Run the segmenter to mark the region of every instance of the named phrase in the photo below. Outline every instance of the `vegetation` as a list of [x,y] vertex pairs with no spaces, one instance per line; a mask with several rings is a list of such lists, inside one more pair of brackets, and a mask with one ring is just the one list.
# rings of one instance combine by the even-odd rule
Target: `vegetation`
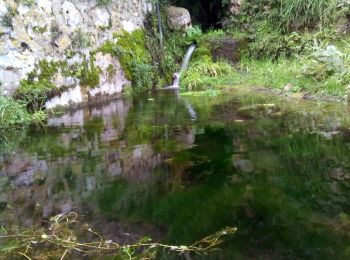
[[58,215],[51,218],[47,229],[38,229],[8,230],[4,229],[0,231],[0,245],[1,259],[6,259],[21,256],[31,260],[31,257],[47,259],[56,258],[64,259],[68,255],[80,254],[86,256],[104,256],[109,255],[115,259],[155,259],[161,249],[165,251],[174,252],[181,254],[195,253],[198,254],[207,254],[215,249],[222,242],[222,238],[232,235],[236,232],[237,228],[226,228],[200,240],[188,246],[183,245],[179,246],[168,245],[154,242],[149,238],[142,238],[136,244],[124,245],[105,239],[100,235],[94,231],[87,225],[79,228],[91,236],[94,240],[90,242],[85,242],[80,238],[77,232],[77,214],[73,212]]
[[82,64],[78,69],[75,74],[80,80],[80,84],[84,86],[88,86],[92,88],[97,86],[100,82],[100,69],[94,65],[94,62],[93,57],[90,57],[90,61],[89,65],[85,58]]
[[89,34],[84,32],[83,32],[80,28],[73,32],[73,33],[71,37],[72,45],[73,48],[78,49],[83,49],[89,47],[91,44],[91,40]]
[[[347,87],[350,81],[349,72],[349,45],[345,43],[348,37],[343,30],[338,29],[337,21],[349,14],[349,5],[342,1],[330,0],[318,1],[310,0],[304,1],[294,0],[272,1],[244,1],[240,14],[233,15],[226,20],[224,30],[210,30],[205,33],[196,33],[197,49],[194,54],[188,70],[182,82],[182,87],[190,90],[211,88],[215,86],[221,86],[237,84],[244,86],[260,86],[276,88],[281,90],[288,89],[288,91],[337,96],[339,99],[347,98]],[[218,63],[213,66],[211,58],[213,50],[211,46],[206,43],[213,39],[219,39],[225,37],[232,37],[246,40],[245,48],[241,52],[242,61],[230,70],[226,70],[228,64]],[[217,77],[208,77],[199,67],[217,68],[224,65],[224,72]],[[195,27],[194,31],[199,30]],[[227,4],[224,0],[223,4]]]
[[97,4],[100,6],[105,7],[111,4],[112,0],[97,0]]
[[35,0],[16,0],[16,2],[25,6],[31,7],[32,6],[35,4]]
[[155,61],[152,60],[150,52],[151,50],[146,47],[146,36],[144,30],[136,30],[131,33],[124,32],[120,35],[114,34],[115,42],[111,41],[107,41],[97,50],[103,53],[108,53],[119,58],[122,67],[124,71],[127,78],[132,82],[134,92],[143,92],[149,90],[154,86],[157,73],[156,72],[156,68],[154,67]]
[[9,6],[7,6],[7,12],[0,17],[0,22],[2,26],[7,27],[13,29],[13,18],[15,15],[15,11]]

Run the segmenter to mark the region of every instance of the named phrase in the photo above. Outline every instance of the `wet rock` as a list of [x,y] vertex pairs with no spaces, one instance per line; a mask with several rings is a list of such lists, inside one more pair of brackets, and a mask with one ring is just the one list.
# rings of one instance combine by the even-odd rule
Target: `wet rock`
[[244,159],[240,156],[242,155],[233,155],[233,157],[232,158],[234,167],[235,167],[243,172],[247,173],[255,171],[254,170],[254,169],[252,161],[248,159]]
[[333,169],[330,175],[332,179],[334,179],[340,181],[348,180],[350,179],[350,175],[343,170],[345,169],[340,168],[337,168]]
[[254,104],[256,105],[241,107],[238,112],[240,114],[238,115],[248,118],[258,118],[262,116],[280,116],[284,114],[282,112],[281,114],[280,108],[274,104]]
[[175,30],[181,30],[186,29],[186,28],[191,26],[192,23],[190,14],[188,10],[184,8],[172,6],[171,6],[166,9],[167,15],[167,20],[169,27]]

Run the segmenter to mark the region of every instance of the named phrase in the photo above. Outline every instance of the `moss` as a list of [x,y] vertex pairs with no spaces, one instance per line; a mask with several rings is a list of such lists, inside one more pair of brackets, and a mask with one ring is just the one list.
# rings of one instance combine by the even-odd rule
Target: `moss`
[[46,60],[41,60],[35,67],[32,72],[28,73],[27,79],[22,80],[19,87],[16,91],[14,97],[18,100],[22,100],[27,103],[27,108],[32,111],[41,110],[43,107],[48,97],[53,91],[57,91],[58,88],[51,82],[52,77],[57,73],[60,67],[60,63],[52,61],[50,62]]
[[19,5],[20,4],[30,7],[34,5],[35,4],[35,0],[15,0],[15,3],[16,1]]
[[48,29],[47,25],[46,25],[42,27],[38,26],[35,26],[32,28],[34,32],[39,33],[46,33],[44,32],[48,31]]
[[90,36],[89,34],[84,32],[83,32],[80,28],[73,32],[73,33],[71,37],[72,45],[73,48],[78,49],[82,49],[91,46],[91,41]]
[[195,62],[199,60],[204,58],[207,59],[211,59],[211,52],[209,48],[205,46],[201,46],[197,48],[196,48],[194,52],[192,57],[191,62]]
[[93,57],[92,56],[89,63],[88,63],[85,58],[84,60],[78,71],[76,75],[80,80],[80,84],[84,86],[88,86],[92,88],[98,86],[100,82],[100,75],[101,71],[100,68],[95,66]]
[[135,91],[142,91],[149,90],[153,86],[154,76],[155,74],[152,65],[153,64],[149,50],[146,49],[145,38],[145,34],[144,30],[136,30],[131,33],[124,32],[120,35],[113,34],[116,39],[116,43],[111,41],[107,41],[97,50],[105,54],[108,53],[118,58],[124,71],[126,76],[132,83]]
[[112,80],[116,73],[116,71],[113,65],[112,64],[108,64],[110,65],[107,67],[107,78],[110,82]]

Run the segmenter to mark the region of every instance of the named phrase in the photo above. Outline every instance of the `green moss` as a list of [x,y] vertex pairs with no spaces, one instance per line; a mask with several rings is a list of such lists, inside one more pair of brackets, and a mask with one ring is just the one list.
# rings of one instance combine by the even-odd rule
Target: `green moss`
[[60,63],[52,61],[50,62],[46,60],[41,60],[35,67],[32,72],[28,73],[27,79],[22,80],[19,87],[16,91],[14,96],[17,100],[21,100],[25,102],[30,110],[34,111],[43,109],[45,102],[50,95],[59,89],[51,82],[52,77],[57,73],[60,67]]
[[18,0],[14,1],[18,3],[19,4],[20,4],[30,7],[34,5],[35,4],[35,0]]
[[144,30],[136,30],[131,33],[124,32],[120,35],[114,35],[117,41],[115,43],[111,41],[106,41],[97,51],[104,53],[108,53],[118,58],[124,71],[126,76],[133,84],[134,90],[138,92],[148,90],[153,86],[154,76],[154,69],[153,69],[151,56],[149,52],[146,48],[145,38],[145,34]]
[[48,29],[47,25],[46,25],[42,27],[38,26],[35,26],[32,28],[34,32],[39,33],[43,33],[47,31],[48,31]]
[[209,48],[205,46],[201,46],[197,48],[196,49],[193,54],[191,61],[191,62],[195,62],[201,59],[211,59],[211,52]]
[[100,72],[101,72],[100,68],[95,66],[94,63],[93,56],[92,58],[91,56],[89,64],[85,59],[77,72],[76,76],[80,79],[80,84],[84,86],[88,86],[92,88],[98,86],[100,82]]
[[84,32],[83,32],[80,28],[73,32],[73,33],[71,37],[72,45],[73,48],[78,49],[82,49],[91,46],[91,41],[90,36],[89,34]]
[[112,64],[108,64],[110,65],[107,67],[107,78],[109,81],[112,80],[116,73],[116,71],[113,65]]

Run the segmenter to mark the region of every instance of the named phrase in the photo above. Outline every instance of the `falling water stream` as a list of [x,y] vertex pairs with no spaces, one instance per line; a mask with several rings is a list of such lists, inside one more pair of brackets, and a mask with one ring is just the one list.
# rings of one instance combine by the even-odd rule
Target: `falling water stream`
[[179,72],[175,72],[173,75],[173,80],[172,85],[164,88],[162,89],[171,90],[176,90],[180,88],[180,79],[183,74],[186,70],[187,68],[193,53],[196,47],[195,43],[194,45],[193,43],[188,49],[184,57],[184,59]]

